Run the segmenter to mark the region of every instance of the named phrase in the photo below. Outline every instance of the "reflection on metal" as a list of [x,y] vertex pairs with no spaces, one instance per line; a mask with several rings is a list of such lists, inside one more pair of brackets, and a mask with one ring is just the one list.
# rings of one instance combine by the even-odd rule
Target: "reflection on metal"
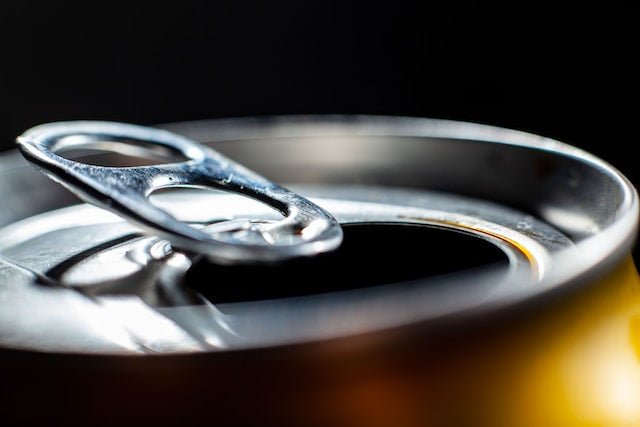
[[[78,419],[115,425],[121,413],[105,410],[98,421],[92,410],[112,398],[101,390],[120,390],[167,406],[162,411],[129,398],[112,405],[140,419],[195,425],[214,414],[223,425],[455,425],[526,426],[637,425],[640,421],[640,279],[629,255],[638,227],[638,197],[628,180],[608,164],[583,151],[543,137],[487,126],[438,120],[355,116],[351,117],[294,117],[221,120],[170,124],[164,128],[198,141],[294,191],[344,229],[372,224],[437,230],[481,241],[504,256],[505,262],[362,287],[347,286],[368,268],[400,274],[401,262],[361,263],[352,271],[312,266],[323,256],[342,256],[340,251],[307,258],[309,268],[293,269],[293,260],[278,262],[282,276],[244,275],[243,280],[264,291],[264,298],[218,300],[204,289],[243,289],[233,276],[205,275],[197,285],[190,274],[202,266],[228,266],[246,255],[251,262],[238,268],[251,272],[262,257],[250,241],[242,256],[223,250],[220,258],[136,220],[134,224],[100,208],[78,202],[63,189],[45,179],[13,152],[0,157],[0,195],[5,203],[0,212],[0,352],[7,407],[0,407],[12,419],[38,419],[41,413],[23,410],[34,402],[47,406],[46,419],[66,420],[70,404]],[[287,221],[288,210],[228,192],[203,190],[211,184],[172,191],[149,191],[170,184],[169,175],[158,173],[179,155],[186,158],[179,169],[212,152],[190,145],[185,150],[162,149],[152,152],[163,164],[132,168],[149,174],[143,201],[198,233],[214,232],[230,249],[246,231]],[[405,248],[425,270],[439,260],[430,240],[375,247],[388,257]],[[268,296],[280,281],[302,288],[317,276],[331,283],[317,292]],[[312,242],[327,223],[309,220],[291,247]],[[287,233],[268,233],[259,245],[278,251],[291,244]],[[218,175],[214,187],[241,192],[236,173]],[[141,142],[125,146],[125,155],[139,156],[159,147]],[[98,142],[85,135],[61,137],[66,148]],[[101,378],[100,391],[86,393],[86,378]],[[97,147],[121,150],[127,136]],[[330,249],[310,244],[310,254]],[[89,187],[70,182],[81,195]],[[61,376],[69,383],[65,392],[59,385]]]
[[[336,189],[295,187],[297,191],[329,211],[343,224],[429,224],[467,233],[490,242],[500,248],[509,260],[507,270],[487,268],[477,270],[471,278],[460,275],[458,287],[462,288],[471,280],[474,286],[459,296],[450,285],[456,277],[434,277],[421,286],[407,286],[404,294],[397,295],[397,285],[355,292],[299,297],[295,300],[229,303],[220,308],[226,315],[183,283],[185,274],[200,254],[186,255],[169,249],[167,242],[154,237],[141,237],[139,230],[115,216],[101,214],[101,210],[89,205],[80,205],[30,218],[1,230],[0,247],[3,257],[46,278],[71,292],[79,292],[104,308],[105,304],[115,314],[119,309],[122,314],[114,317],[143,349],[158,351],[156,334],[165,329],[163,351],[201,351],[222,348],[260,347],[304,340],[327,338],[374,327],[387,327],[420,318],[435,317],[481,303],[489,296],[516,294],[517,283],[535,288],[551,265],[551,252],[574,247],[569,239],[550,227],[519,212],[469,199],[425,192],[385,189],[340,188]],[[224,206],[236,215],[225,223],[247,219],[268,218],[274,215],[268,208],[233,195],[185,190],[156,196],[156,202],[177,218],[190,217],[200,223],[218,223],[219,218],[201,210],[200,206]],[[13,297],[28,305],[32,294],[38,296],[43,286],[35,284]],[[59,243],[55,257],[32,259],[33,252],[41,255],[52,239]],[[515,231],[523,221],[529,221],[531,232],[528,236]],[[403,308],[398,311],[385,308],[394,298]],[[22,328],[19,318],[5,320],[15,329]],[[55,324],[58,320],[41,313],[42,322]],[[397,198],[393,203],[376,200],[380,195]],[[60,328],[59,334],[75,334],[73,328]],[[38,236],[20,232],[32,229],[40,230]],[[224,286],[211,277],[211,286]],[[169,332],[177,327],[182,328],[183,334]],[[314,197],[314,191],[324,194],[321,198]],[[20,235],[28,236],[22,242],[16,239]],[[139,319],[144,327],[134,326]],[[151,317],[150,307],[158,314]],[[318,324],[319,317],[328,321]],[[168,327],[167,319],[171,319],[172,327]],[[5,341],[4,345],[20,345]],[[137,306],[140,318],[134,314]],[[336,193],[333,199],[327,196]]]

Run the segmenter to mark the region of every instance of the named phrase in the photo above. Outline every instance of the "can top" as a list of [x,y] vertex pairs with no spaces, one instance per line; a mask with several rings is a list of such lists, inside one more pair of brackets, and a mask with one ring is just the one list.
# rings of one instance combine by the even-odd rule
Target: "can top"
[[[45,180],[12,153],[0,158],[0,193],[9,207],[0,213],[0,282],[7,285],[0,288],[0,345],[38,351],[136,354],[217,351],[269,347],[377,332],[385,329],[427,325],[457,318],[463,313],[485,315],[580,288],[627,256],[636,238],[638,207],[636,189],[615,167],[577,148],[547,138],[518,131],[477,124],[418,118],[369,116],[296,116],[284,117],[227,119],[169,124],[159,126],[207,145],[271,180],[285,185],[337,218],[345,231],[347,246],[335,256],[266,268],[210,265],[192,254],[173,249],[162,240],[97,208],[79,203],[56,185]],[[182,221],[198,224],[240,220],[273,220],[278,214],[264,205],[232,194],[185,191],[151,194],[151,200]],[[447,262],[457,256],[465,262]]]

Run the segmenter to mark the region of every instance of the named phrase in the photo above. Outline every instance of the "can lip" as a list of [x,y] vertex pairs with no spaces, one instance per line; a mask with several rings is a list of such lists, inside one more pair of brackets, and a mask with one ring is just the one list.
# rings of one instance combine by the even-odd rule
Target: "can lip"
[[242,139],[342,136],[346,133],[355,136],[388,136],[436,138],[479,141],[542,151],[572,159],[584,164],[611,180],[615,191],[619,191],[618,206],[614,220],[596,234],[583,239],[576,244],[582,258],[577,259],[571,251],[556,254],[556,262],[565,266],[547,275],[539,287],[503,300],[483,305],[482,311],[501,308],[526,300],[553,297],[556,293],[568,291],[578,283],[588,283],[628,256],[637,239],[640,215],[640,208],[637,190],[628,178],[610,163],[576,146],[551,138],[524,131],[486,124],[447,119],[404,116],[361,114],[300,114],[296,115],[271,115],[209,119],[159,124],[163,128],[180,133],[202,142],[212,142]]
[[[546,160],[545,155],[564,158],[572,165],[582,165],[592,173],[588,178],[606,182],[599,190],[608,189],[615,194],[615,198],[594,201],[594,215],[607,215],[595,218],[596,228],[578,235],[575,245],[581,257],[576,259],[575,250],[554,252],[553,262],[561,267],[550,270],[535,287],[530,287],[473,305],[465,313],[473,315],[484,315],[520,306],[524,303],[538,303],[555,298],[560,294],[579,290],[620,262],[628,255],[636,239],[639,207],[637,192],[629,180],[610,164],[588,152],[562,142],[530,133],[482,124],[439,119],[397,116],[351,115],[295,115],[231,118],[226,118],[162,124],[158,126],[199,141],[208,143],[276,139],[293,140],[304,137],[377,137],[426,138],[490,143],[491,146],[520,147],[528,154],[532,152],[541,153],[542,160]],[[571,224],[577,218],[561,217],[564,211],[540,210],[540,214],[551,222]],[[270,345],[239,347],[238,350],[279,346],[320,341],[317,337],[306,340],[298,338],[293,342],[283,342]],[[361,334],[381,332],[385,328],[370,330],[363,327]],[[431,322],[433,318],[417,318],[413,324]],[[605,203],[615,199],[615,209]],[[562,200],[569,207],[572,200]],[[340,338],[340,336],[329,336],[325,339]],[[535,197],[524,194],[521,198]],[[5,166],[0,161],[0,170]],[[513,157],[518,160],[517,152]],[[254,156],[260,158],[260,152]],[[549,183],[554,183],[552,176]]]

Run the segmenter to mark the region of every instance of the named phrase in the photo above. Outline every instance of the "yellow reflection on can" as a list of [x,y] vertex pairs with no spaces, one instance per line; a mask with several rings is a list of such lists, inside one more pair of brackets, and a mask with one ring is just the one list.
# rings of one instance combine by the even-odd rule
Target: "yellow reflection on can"
[[526,364],[519,392],[521,398],[515,407],[512,420],[523,426],[640,426],[640,279],[630,258],[609,277],[596,284],[592,290],[568,307],[556,307],[556,316],[551,316],[540,329],[536,330],[532,340],[538,348],[527,346],[532,353],[530,363]]

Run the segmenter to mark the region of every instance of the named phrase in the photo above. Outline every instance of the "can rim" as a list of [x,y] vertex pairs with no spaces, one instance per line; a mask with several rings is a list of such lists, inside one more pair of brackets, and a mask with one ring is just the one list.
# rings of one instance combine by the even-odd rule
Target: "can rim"
[[[486,315],[507,309],[521,307],[523,303],[539,303],[556,298],[561,294],[583,289],[620,262],[628,255],[637,238],[639,205],[637,192],[628,178],[609,163],[577,147],[549,138],[530,133],[483,124],[439,119],[398,116],[348,115],[296,115],[258,117],[224,118],[162,124],[158,126],[202,142],[212,143],[222,141],[321,136],[343,136],[346,131],[353,136],[387,136],[453,139],[469,141],[479,141],[533,149],[573,159],[587,165],[612,181],[621,195],[614,220],[592,236],[583,239],[575,244],[583,256],[577,260],[574,251],[554,253],[554,262],[563,266],[553,270],[535,287],[529,287],[472,306],[464,313],[472,315]],[[224,351],[244,350],[269,347],[277,347],[343,338],[345,336],[330,336],[325,338],[278,343],[266,346],[253,346],[225,349]],[[394,324],[386,328],[357,332],[365,335],[406,325]],[[418,326],[438,319],[426,317],[410,323]],[[445,320],[462,313],[455,312],[438,318]]]
[[615,221],[597,234],[576,243],[583,257],[579,261],[569,252],[557,254],[557,260],[566,266],[545,277],[541,286],[500,301],[495,301],[482,307],[481,312],[505,307],[526,300],[554,297],[557,293],[567,291],[579,284],[592,282],[628,255],[636,243],[640,217],[640,208],[638,191],[627,177],[612,164],[597,156],[576,146],[548,137],[529,132],[492,125],[465,121],[425,117],[361,114],[299,114],[295,115],[275,115],[219,118],[165,123],[158,126],[169,130],[184,134],[200,142],[214,142],[235,139],[322,136],[344,136],[345,125],[352,136],[379,136],[422,137],[479,141],[541,150],[575,159],[586,164],[615,181],[622,195]]

